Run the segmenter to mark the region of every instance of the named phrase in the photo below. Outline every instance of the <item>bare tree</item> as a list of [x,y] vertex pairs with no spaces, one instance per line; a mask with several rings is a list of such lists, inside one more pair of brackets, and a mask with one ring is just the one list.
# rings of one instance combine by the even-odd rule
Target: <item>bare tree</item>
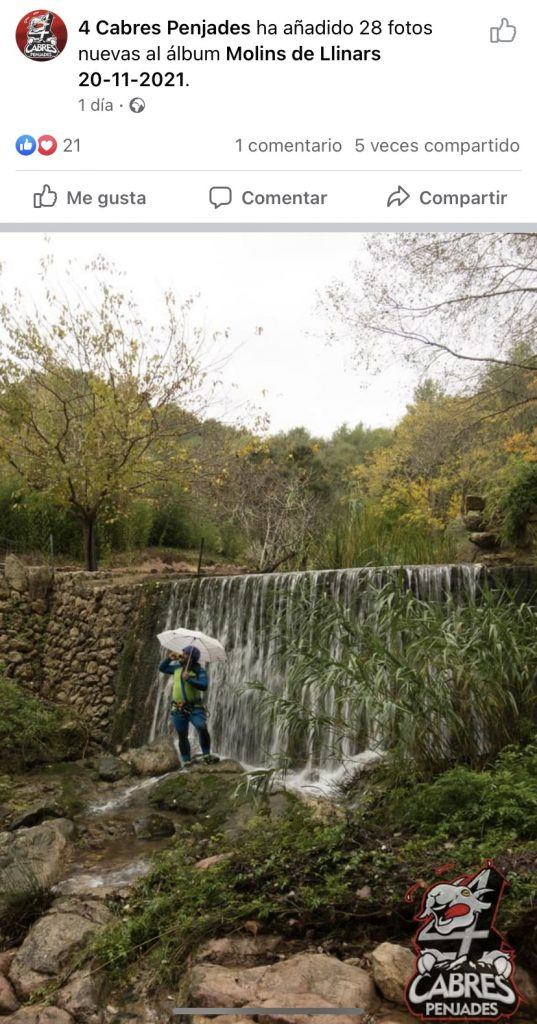
[[238,528],[245,539],[248,556],[259,572],[269,572],[286,563],[296,560],[301,561],[306,555],[318,513],[318,503],[309,488],[308,472],[289,463],[286,467],[271,449],[271,443],[250,435],[230,453],[217,492],[217,504],[220,515]]
[[[331,321],[330,340],[335,342],[343,333],[353,338],[356,362],[378,372],[394,361],[410,363],[426,374],[453,386],[462,394],[498,386],[498,378],[492,383],[488,372],[494,368],[505,371],[501,381],[502,387],[525,374],[532,384],[537,370],[537,235],[533,233],[372,235],[368,245],[368,259],[352,264],[350,281],[333,281],[320,301]],[[515,396],[511,407],[536,402],[537,394],[526,394],[521,398]]]

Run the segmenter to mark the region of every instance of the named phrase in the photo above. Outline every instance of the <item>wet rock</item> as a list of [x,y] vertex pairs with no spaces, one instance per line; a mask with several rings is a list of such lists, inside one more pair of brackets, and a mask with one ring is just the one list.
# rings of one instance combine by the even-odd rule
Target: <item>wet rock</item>
[[14,1013],[18,1009],[19,1004],[12,986],[9,980],[2,974],[0,977],[0,1014],[3,1015]]
[[75,951],[83,947],[88,938],[112,919],[112,913],[97,900],[78,901],[74,899],[64,899],[56,902],[51,910],[32,927],[13,960],[9,973],[9,977],[18,995],[25,998],[29,996],[52,978],[56,977],[66,965]]
[[162,775],[179,768],[178,757],[170,736],[164,736],[143,747],[131,749],[123,755],[124,760],[129,764],[133,772],[138,775]]
[[102,978],[98,980],[86,970],[73,973],[68,982],[60,991],[56,997],[56,1002],[59,1007],[71,1014],[75,1021],[81,1024],[101,1024],[103,1017],[103,1012],[99,1005],[102,988]]
[[64,818],[45,822],[35,827],[20,829],[14,833],[0,833],[0,921],[9,911],[13,900],[19,900],[25,896],[35,896],[36,892],[45,890],[60,880],[64,873],[71,849],[71,842],[75,829],[73,822]]
[[326,1009],[344,1006],[358,1006],[369,1014],[377,1007],[378,1001],[373,982],[365,970],[324,954],[300,954],[275,964],[243,970],[208,964],[200,964],[194,967],[191,975],[190,994],[194,1005],[207,1006],[239,1006],[249,1005],[280,1006],[308,1006],[319,1005],[318,999],[325,1000]]
[[97,763],[97,769],[99,777],[102,781],[113,782],[118,781],[131,774],[131,767],[125,760],[111,755],[105,755],[100,757]]
[[66,817],[67,808],[59,802],[55,800],[52,801],[45,798],[30,805],[10,820],[8,828],[12,831],[22,827],[30,827],[38,825],[47,819],[62,818]]
[[211,940],[199,949],[196,955],[196,963],[209,962],[227,966],[253,966],[255,962],[262,958],[266,961],[272,957],[276,958],[277,952],[282,943],[281,937],[273,935],[235,935]]
[[415,958],[411,949],[385,941],[375,949],[369,956],[372,967],[373,976],[375,983],[386,1000],[405,1006],[404,991],[415,970]]
[[220,762],[213,765],[196,764],[187,772],[181,772],[156,784],[149,797],[149,803],[161,809],[170,810],[197,815],[207,812],[223,819],[238,803],[232,800],[243,770],[234,762]]
[[171,836],[175,834],[175,827],[172,821],[168,818],[155,812],[139,819],[133,823],[133,829],[135,834],[138,839],[148,839]]

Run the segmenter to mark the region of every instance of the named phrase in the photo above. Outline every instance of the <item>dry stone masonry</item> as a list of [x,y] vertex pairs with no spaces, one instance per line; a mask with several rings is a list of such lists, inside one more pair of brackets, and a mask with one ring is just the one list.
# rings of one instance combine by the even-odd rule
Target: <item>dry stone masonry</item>
[[113,580],[105,574],[80,572],[58,573],[46,567],[28,568],[14,556],[8,556],[0,583],[0,664],[4,664],[4,674],[51,700],[71,707],[82,717],[93,743],[127,745],[142,741],[140,707],[146,694],[135,691],[147,681],[147,660],[156,661],[158,653],[155,637],[163,594],[168,585],[152,581]]

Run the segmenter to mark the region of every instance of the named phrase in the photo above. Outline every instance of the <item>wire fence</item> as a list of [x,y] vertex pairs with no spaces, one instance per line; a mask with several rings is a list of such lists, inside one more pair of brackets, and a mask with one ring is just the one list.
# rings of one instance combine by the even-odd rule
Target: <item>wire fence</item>
[[40,562],[45,562],[53,566],[55,558],[53,534],[50,534],[46,542],[37,548],[29,549],[28,545],[19,539],[12,538],[0,535],[0,566],[3,568],[7,555],[15,555],[19,557],[38,557]]

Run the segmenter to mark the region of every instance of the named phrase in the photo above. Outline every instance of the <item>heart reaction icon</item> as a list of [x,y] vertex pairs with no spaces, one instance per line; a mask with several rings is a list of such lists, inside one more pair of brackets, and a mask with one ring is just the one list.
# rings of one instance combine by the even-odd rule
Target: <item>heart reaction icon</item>
[[38,138],[38,153],[45,156],[51,156],[56,152],[58,145],[57,141],[52,135],[44,135]]

